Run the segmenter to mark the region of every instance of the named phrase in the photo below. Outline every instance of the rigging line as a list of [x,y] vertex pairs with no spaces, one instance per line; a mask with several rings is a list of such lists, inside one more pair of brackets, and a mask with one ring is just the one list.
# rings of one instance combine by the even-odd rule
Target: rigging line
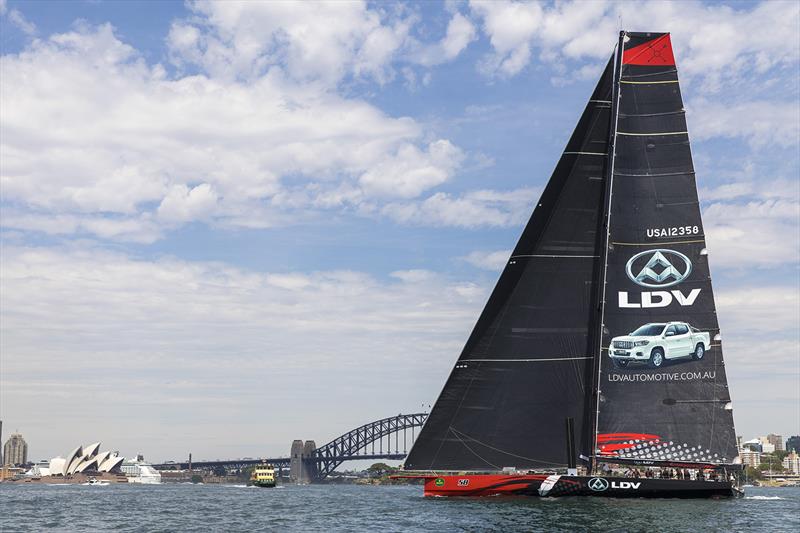
[[460,360],[459,363],[478,362],[546,362],[559,361],[582,360],[592,359],[592,356],[586,357],[552,358],[524,359],[470,359]]
[[618,131],[617,133],[618,135],[637,136],[656,136],[679,135],[688,135],[688,131],[666,132],[656,132],[640,133],[624,132]]
[[453,432],[461,441],[460,435],[480,445],[503,454],[530,461],[549,465],[564,466],[562,463],[553,463],[549,461],[544,461],[535,459],[528,457],[515,454],[492,446],[482,442],[450,426],[450,431]]
[[624,84],[647,85],[652,84],[676,84],[680,82],[677,80],[650,81],[630,81],[620,80],[619,83]]
[[681,244],[704,243],[705,241],[703,238],[698,240],[677,241],[663,242],[652,242],[642,243],[620,242],[612,242],[611,244],[615,245],[636,246],[645,246],[662,245]]
[[449,429],[454,436],[459,440],[463,446],[479,459],[489,465],[495,468],[500,469],[501,467],[492,463],[483,457],[475,451],[458,435],[457,431],[450,425]]

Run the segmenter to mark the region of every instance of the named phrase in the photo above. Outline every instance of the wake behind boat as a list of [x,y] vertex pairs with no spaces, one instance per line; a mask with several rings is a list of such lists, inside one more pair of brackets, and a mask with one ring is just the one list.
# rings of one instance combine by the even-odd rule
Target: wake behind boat
[[[424,478],[426,496],[476,496],[508,494],[536,496],[697,497],[735,496],[740,464],[687,127],[670,37],[667,33],[623,33],[527,225],[405,463],[409,476]],[[623,465],[640,478],[608,475],[609,464]],[[682,478],[651,475],[653,469],[679,469]]]

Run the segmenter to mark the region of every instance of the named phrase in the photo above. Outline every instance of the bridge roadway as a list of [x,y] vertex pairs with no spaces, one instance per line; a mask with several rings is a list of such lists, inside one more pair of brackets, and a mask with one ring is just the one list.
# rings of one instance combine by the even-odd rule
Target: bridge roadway
[[153,465],[157,470],[199,469],[219,467],[230,468],[241,468],[266,462],[274,464],[280,471],[289,466],[291,478],[297,482],[309,482],[320,481],[326,477],[345,461],[385,459],[392,460],[403,460],[416,437],[415,429],[421,427],[427,418],[427,413],[401,414],[365,424],[342,435],[317,449],[314,442],[297,440],[293,442],[290,457],[204,461],[190,462],[170,462]]
[[[280,457],[278,458],[241,459],[206,461],[192,461],[191,466],[194,469],[201,469],[212,468],[220,466],[235,469],[265,463],[273,464],[277,468],[285,468],[290,466],[291,457]],[[380,459],[391,460],[402,460],[406,457],[407,453],[389,453],[385,454],[372,454],[343,456],[332,458],[341,462],[353,460],[376,460]],[[158,470],[187,470],[191,465],[187,462],[168,462],[154,465],[152,466]],[[318,458],[309,460],[318,462],[322,462],[326,459]]]

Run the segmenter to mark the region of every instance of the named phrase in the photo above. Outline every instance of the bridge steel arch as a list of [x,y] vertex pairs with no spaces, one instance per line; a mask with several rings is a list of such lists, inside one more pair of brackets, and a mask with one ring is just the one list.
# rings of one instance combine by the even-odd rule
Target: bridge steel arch
[[[400,455],[399,448],[399,434],[412,429],[412,444],[414,439],[413,429],[422,426],[427,418],[428,413],[417,413],[413,414],[401,414],[365,424],[342,435],[315,450],[313,457],[303,458],[313,470],[313,478],[320,481],[326,477],[345,461],[362,458],[358,452],[362,452],[363,458],[377,457],[375,453],[367,453],[367,447],[376,443],[382,443],[385,437],[390,445],[387,455],[380,452],[379,456],[384,456],[388,458],[403,458],[407,452],[406,448]],[[391,440],[388,439],[395,434],[395,453],[391,454]],[[404,438],[404,444],[408,441]]]

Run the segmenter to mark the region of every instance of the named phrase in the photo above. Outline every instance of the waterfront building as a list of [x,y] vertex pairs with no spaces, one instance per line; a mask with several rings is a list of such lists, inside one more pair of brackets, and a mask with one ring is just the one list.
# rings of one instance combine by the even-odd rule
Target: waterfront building
[[754,468],[758,467],[761,461],[761,453],[748,448],[744,448],[740,454],[741,459],[743,466],[749,466]]
[[793,474],[800,474],[800,456],[797,452],[793,451],[784,458],[782,464],[785,470]]
[[742,442],[742,450],[748,450],[760,452],[762,451],[762,444],[758,438],[757,438]]
[[792,436],[787,439],[785,449],[790,452],[792,451],[800,453],[800,436]]
[[774,446],[774,451],[784,451],[784,445],[783,436],[774,434],[768,434],[766,438],[768,443]]
[[3,464],[11,466],[20,466],[27,463],[28,451],[28,445],[21,434],[17,433],[13,433],[6,443],[3,449]]
[[50,471],[51,475],[70,475],[78,473],[91,472],[113,472],[118,471],[124,459],[115,452],[100,452],[100,442],[84,446],[79,446],[70,452],[65,458],[57,457],[50,460]]

